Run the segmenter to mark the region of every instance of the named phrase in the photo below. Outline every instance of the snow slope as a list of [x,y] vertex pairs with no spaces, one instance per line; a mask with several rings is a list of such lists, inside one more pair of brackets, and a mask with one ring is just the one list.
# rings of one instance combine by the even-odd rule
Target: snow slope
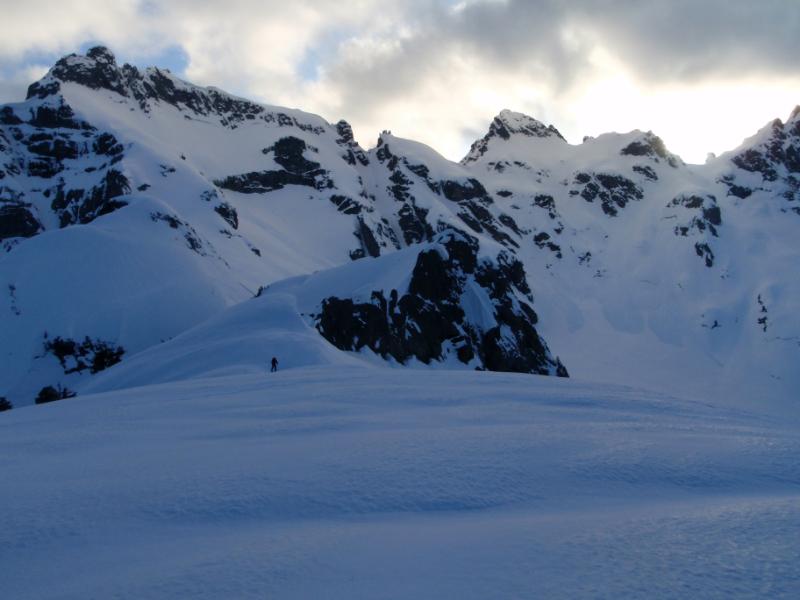
[[417,371],[337,364],[286,370],[273,374],[250,372],[129,389],[4,413],[0,419],[0,473],[4,505],[0,517],[3,596],[16,599],[127,598],[531,598],[619,597],[794,598],[800,589],[800,430],[797,422],[621,387],[529,375],[425,370]]
[[[382,257],[365,259],[309,275],[283,280],[260,291],[258,297],[243,302],[168,341],[141,352],[77,386],[78,393],[104,391],[193,378],[262,372],[273,356],[278,357],[283,369],[322,364],[348,366],[374,362],[421,367],[433,364],[444,368],[525,371],[529,368],[514,368],[521,361],[537,373],[565,375],[562,365],[551,357],[545,343],[538,338],[531,319],[516,316],[530,296],[513,286],[501,293],[496,292],[505,277],[500,261],[506,254],[480,256],[479,245],[469,246],[470,239],[445,230],[433,244],[420,244]],[[540,352],[531,352],[534,345],[540,346]],[[470,360],[459,360],[468,352]],[[504,320],[510,309],[511,321]],[[347,320],[351,310],[356,317]]]

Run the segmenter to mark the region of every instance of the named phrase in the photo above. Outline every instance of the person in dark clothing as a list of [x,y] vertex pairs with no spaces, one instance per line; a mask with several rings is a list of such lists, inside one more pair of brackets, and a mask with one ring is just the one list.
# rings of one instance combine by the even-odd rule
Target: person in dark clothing
[[276,372],[277,370],[278,365],[278,361],[276,357],[273,357],[271,360],[271,372]]

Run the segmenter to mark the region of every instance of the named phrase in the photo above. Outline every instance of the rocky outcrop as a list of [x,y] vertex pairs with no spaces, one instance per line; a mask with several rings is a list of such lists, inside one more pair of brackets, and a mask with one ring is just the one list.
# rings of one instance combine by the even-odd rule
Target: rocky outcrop
[[11,238],[20,237],[24,238],[31,237],[43,230],[43,226],[34,213],[33,207],[29,204],[21,202],[4,202],[0,198],[0,240]]
[[578,172],[574,178],[574,184],[581,186],[568,192],[573,196],[578,196],[591,203],[598,199],[604,213],[611,217],[617,216],[619,209],[623,209],[629,202],[641,200],[644,196],[643,190],[632,181],[622,175],[606,173],[592,173]]
[[68,189],[65,184],[61,184],[56,188],[55,197],[52,202],[51,207],[58,216],[61,228],[77,223],[86,224],[103,215],[108,214],[127,205],[128,201],[119,199],[131,192],[129,180],[119,171],[115,169],[108,169],[99,183],[95,186],[87,190],[76,188]]
[[357,163],[365,166],[369,164],[369,159],[364,151],[355,141],[351,125],[346,120],[341,120],[334,125],[339,136],[336,141],[344,150],[342,157],[346,160],[348,164],[355,166]]
[[291,136],[280,139],[272,146],[261,151],[266,155],[272,156],[275,162],[284,168],[280,170],[269,170],[245,173],[240,175],[229,176],[214,182],[218,187],[246,194],[259,194],[279,190],[288,185],[297,185],[311,187],[317,190],[321,190],[334,187],[327,170],[320,167],[320,163],[306,159],[304,153],[317,151],[311,148],[302,139]]
[[673,168],[677,168],[682,162],[677,156],[668,152],[662,139],[652,132],[647,132],[638,139],[625,146],[619,153],[624,156],[647,157],[657,163],[663,160]]
[[[738,151],[730,158],[731,170],[720,178],[720,182],[727,186],[729,195],[743,199],[748,198],[755,192],[766,192],[772,195],[777,194],[789,202],[800,202],[800,105],[793,110],[785,125],[779,118],[775,120],[757,134],[755,143]],[[753,185],[753,174],[760,180],[760,184]],[[800,209],[795,210],[796,206],[790,206],[791,211],[800,214]]]
[[415,359],[425,363],[455,359],[464,364],[481,369],[567,376],[567,371],[558,359],[554,359],[535,328],[538,317],[531,306],[532,300],[522,264],[503,250],[492,260],[480,257],[478,239],[452,228],[437,235],[434,244],[421,250],[411,273],[407,290],[373,291],[368,302],[357,302],[351,298],[329,297],[322,300],[319,313],[314,316],[316,327],[325,338],[340,349],[354,351],[366,348],[384,357],[402,363]]
[[710,194],[705,195],[690,194],[677,196],[667,206],[688,208],[693,214],[689,221],[675,226],[674,231],[676,235],[686,236],[693,231],[703,234],[706,230],[714,237],[718,237],[717,228],[722,224],[721,211],[714,196]]
[[124,348],[109,342],[98,339],[92,339],[87,336],[81,342],[68,338],[56,337],[50,340],[45,334],[44,345],[44,354],[50,354],[57,358],[65,374],[79,373],[87,369],[91,374],[95,374],[120,362],[125,352]]

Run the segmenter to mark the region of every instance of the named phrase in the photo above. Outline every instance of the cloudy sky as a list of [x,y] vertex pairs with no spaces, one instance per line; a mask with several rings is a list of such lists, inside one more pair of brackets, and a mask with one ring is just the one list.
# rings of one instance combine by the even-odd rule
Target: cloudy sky
[[691,162],[704,162],[707,153],[731,149],[774,117],[785,118],[800,101],[800,0],[171,0],[0,0],[0,103],[23,99],[27,84],[41,76],[58,57],[100,43],[110,46],[120,61],[165,67],[196,84],[213,85],[263,102],[316,112],[331,121],[347,118],[362,144],[371,147],[381,129],[425,142],[454,160],[462,157],[472,140],[484,134],[492,117],[506,107],[554,124],[572,144],[604,131],[652,130],[664,138],[669,148]]

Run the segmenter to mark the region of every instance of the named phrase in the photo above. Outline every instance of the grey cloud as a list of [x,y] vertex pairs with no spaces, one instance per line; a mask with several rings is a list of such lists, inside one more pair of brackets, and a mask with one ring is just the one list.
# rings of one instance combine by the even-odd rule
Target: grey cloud
[[589,3],[576,15],[596,30],[601,37],[643,79],[667,79],[684,81],[710,76],[753,76],[798,74],[796,58],[800,52],[800,3],[789,0],[761,0],[757,2],[738,0],[685,0],[630,2],[606,0],[600,3]]
[[[538,1],[510,0],[471,3],[459,12],[445,10],[438,3],[414,4],[414,12],[405,18],[417,25],[416,33],[399,41],[392,53],[368,62],[338,62],[334,55],[327,69],[329,80],[344,91],[345,105],[359,104],[364,112],[374,103],[380,103],[448,67],[448,60],[466,54],[484,63],[487,70],[519,74],[555,92],[567,90],[590,69],[589,52],[599,45],[616,57],[642,82],[687,83],[705,77],[735,77],[797,74],[796,58],[800,53],[800,3],[778,0],[707,0],[700,2],[693,0],[608,0]],[[572,30],[571,40],[564,38]]]

